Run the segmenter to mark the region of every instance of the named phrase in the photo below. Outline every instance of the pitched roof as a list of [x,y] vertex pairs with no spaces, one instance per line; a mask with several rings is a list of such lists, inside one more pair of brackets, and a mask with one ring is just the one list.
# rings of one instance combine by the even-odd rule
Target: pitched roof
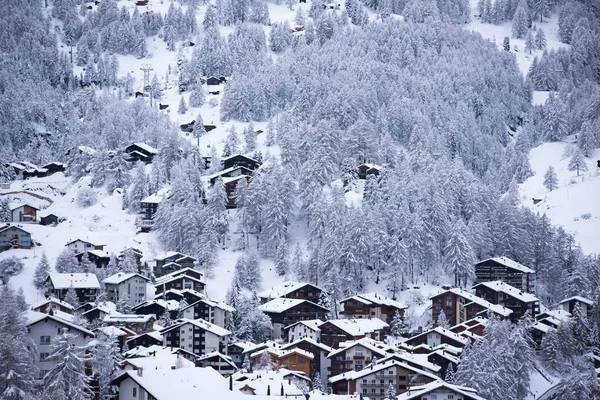
[[332,383],[344,380],[350,381],[351,380],[355,380],[375,373],[390,367],[394,366],[398,366],[428,377],[432,379],[440,379],[437,375],[431,373],[415,367],[397,360],[387,360],[389,361],[382,362],[372,366],[372,367],[365,368],[359,371],[351,371],[347,372],[331,377],[328,381]]
[[67,246],[74,243],[79,242],[85,243],[95,247],[96,246],[104,246],[102,245],[98,245],[88,241],[80,239],[74,239],[76,240],[72,240],[65,244],[65,246]]
[[2,232],[9,229],[13,228],[19,230],[28,234],[32,234],[31,233],[18,226],[7,224],[3,227],[0,227],[0,232]]
[[382,356],[384,356],[389,348],[389,346],[370,338],[365,337],[357,340],[341,342],[338,349],[333,350],[329,353],[327,357],[331,358],[352,348],[356,346],[361,346]]
[[68,327],[79,331],[89,336],[93,337],[95,336],[93,332],[80,326],[59,317],[35,311],[27,311],[26,314],[27,326],[31,326],[47,319],[49,319],[53,321],[64,325]]
[[474,288],[478,286],[484,286],[493,290],[496,292],[501,292],[510,296],[516,299],[526,303],[538,302],[539,300],[534,295],[522,291],[500,280],[495,281],[483,282],[472,287]]
[[506,257],[494,257],[478,262],[476,265],[486,262],[491,260],[496,262],[509,268],[525,273],[535,273],[535,271],[517,262]]
[[102,281],[102,283],[109,284],[119,284],[137,276],[147,281],[151,281],[148,278],[141,275],[137,273],[127,273],[119,272],[115,274],[106,278]]
[[359,294],[339,301],[343,303],[351,299],[364,303],[363,304],[369,305],[373,304],[380,305],[384,305],[401,309],[405,309],[409,307],[404,304],[382,295],[375,293],[368,293],[364,294]]
[[398,400],[404,400],[419,399],[425,394],[436,390],[445,389],[457,394],[464,396],[472,400],[485,400],[485,399],[477,395],[477,391],[474,389],[466,387],[449,384],[439,379],[423,386],[412,386],[409,391],[399,395],[395,398]]
[[67,308],[71,310],[74,310],[74,306],[73,306],[66,302],[54,297],[50,296],[49,295],[46,299],[32,306],[32,310],[33,309],[39,308],[49,303],[54,303],[58,304],[63,307]]
[[324,310],[326,310],[325,308],[319,305],[304,299],[296,299],[280,298],[276,298],[258,307],[258,309],[266,313],[281,313],[286,311],[303,303],[308,303]]
[[145,198],[140,201],[142,203],[153,203],[157,204],[163,201],[164,199],[169,197],[171,189],[169,187],[161,189],[155,193],[152,194]]
[[207,299],[203,298],[189,305],[183,309],[182,310],[182,311],[187,309],[193,307],[199,303],[203,303],[209,305],[210,307],[217,308],[230,312],[236,312],[235,308],[232,307],[223,302],[213,299]]
[[217,325],[211,323],[207,321],[201,319],[191,320],[186,318],[177,320],[175,324],[171,326],[160,331],[161,334],[163,334],[179,327],[186,324],[191,324],[201,329],[212,333],[216,335],[221,337],[229,335],[233,333],[228,330]]
[[303,338],[294,341],[290,343],[282,345],[280,349],[284,349],[294,348],[298,346],[302,343],[307,343],[319,348],[323,350],[328,353],[332,352],[333,350],[334,349],[320,342],[315,341],[314,339],[308,338]]
[[13,211],[17,209],[22,207],[27,206],[34,209],[39,211],[40,209],[36,207],[26,203],[24,203],[11,207],[10,211]]
[[273,299],[285,296],[305,286],[309,285],[321,290],[323,290],[316,286],[309,283],[303,282],[286,281],[269,289],[263,291],[257,294],[259,298],[267,298]]
[[163,339],[163,335],[158,331],[151,331],[149,332],[145,332],[141,334],[129,337],[126,341],[128,342],[132,340],[137,339],[145,335],[149,336],[158,341],[162,342]]
[[75,289],[84,289],[93,288],[100,289],[100,284],[95,274],[89,273],[53,273],[55,272],[49,274],[49,278],[47,278],[51,280],[52,284],[55,289],[69,289],[71,286]]
[[240,169],[245,170],[249,172],[253,172],[250,169],[244,166],[233,166],[215,173],[211,175],[206,176],[206,180],[211,180],[228,173],[230,173],[236,170]]
[[107,315],[103,318],[103,322],[108,323],[145,323],[151,320],[156,318],[154,314],[143,315],[133,314],[129,314],[114,313]]
[[246,156],[242,154],[236,153],[238,154],[233,154],[227,157],[222,158],[221,161],[222,162],[226,161],[227,160],[231,159],[235,157],[243,157],[247,159],[256,162],[258,165],[258,161],[250,157]]
[[433,298],[445,293],[450,292],[471,301],[464,306],[474,303],[479,305],[484,308],[491,310],[497,314],[505,317],[509,316],[513,311],[505,307],[499,305],[493,304],[475,295],[458,288],[453,288],[448,290],[440,292],[430,298]]
[[593,305],[593,301],[588,299],[581,296],[573,296],[560,301],[559,305],[560,304],[561,304],[575,300],[588,305]]
[[314,319],[312,320],[304,320],[298,321],[292,324],[285,327],[284,326],[284,330],[287,330],[297,325],[303,325],[314,331],[320,331],[319,326],[325,322],[319,319]]
[[141,142],[136,142],[138,143],[133,143],[133,145],[137,146],[148,153],[153,154],[157,154],[158,152],[158,150],[153,147]]
[[341,319],[329,320],[323,323],[321,326],[325,324],[329,323],[335,326],[348,334],[352,336],[359,336],[389,327],[387,323],[383,321],[378,318],[372,318],[370,319]]

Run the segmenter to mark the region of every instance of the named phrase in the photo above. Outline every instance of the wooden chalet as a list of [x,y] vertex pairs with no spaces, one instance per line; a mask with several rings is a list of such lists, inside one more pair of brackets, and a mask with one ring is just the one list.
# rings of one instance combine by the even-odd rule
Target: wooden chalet
[[85,252],[76,254],[75,256],[80,263],[84,261],[84,257],[87,255],[89,261],[97,267],[95,268],[106,268],[110,261],[110,255],[108,252],[100,250],[86,250]]
[[473,294],[457,288],[453,288],[431,297],[432,303],[432,323],[436,325],[440,314],[444,312],[450,325],[457,325],[481,315],[485,316],[489,310],[501,318],[509,318],[512,310],[503,306],[491,303]]
[[39,209],[35,207],[28,204],[24,204],[11,208],[11,222],[23,222],[28,223],[37,222],[37,213]]
[[50,296],[55,297],[64,302],[68,289],[73,288],[76,293],[80,303],[93,302],[96,298],[97,293],[100,288],[100,284],[95,274],[89,273],[50,273],[45,282],[46,291],[45,296]]
[[176,319],[178,315],[179,311],[179,301],[173,300],[154,299],[142,302],[132,307],[132,312],[139,315],[143,315],[154,314],[159,320],[164,314],[168,312],[171,319]]
[[179,303],[183,298],[188,304],[192,304],[196,302],[205,298],[205,295],[192,289],[186,289],[182,290],[174,289],[169,289],[165,291],[155,295],[155,300],[167,300],[165,301],[175,300]]
[[380,341],[383,341],[387,330],[389,329],[389,325],[383,321],[377,318],[369,319],[344,319],[328,320],[318,327],[321,331],[321,342],[333,348],[337,349],[342,342],[357,340],[365,337]]
[[163,341],[162,334],[157,331],[152,331],[148,332],[145,332],[141,334],[134,336],[129,337],[126,341],[127,346],[131,349],[135,348],[139,346],[146,347],[146,348],[154,345],[158,346],[162,346]]
[[[310,353],[315,356],[310,361],[310,370],[314,372],[319,372],[322,377],[326,377],[331,374],[332,360],[327,356],[334,350],[330,347],[313,339],[307,338],[303,338],[281,346],[281,350],[288,350],[298,348]],[[312,376],[311,374],[306,376]]]
[[138,334],[154,331],[154,323],[157,318],[153,315],[147,315],[127,314],[115,313],[104,317],[102,321],[109,326],[124,327]]
[[262,304],[264,304],[274,299],[280,298],[299,299],[307,300],[316,303],[318,303],[320,296],[323,291],[324,290],[310,283],[302,282],[286,281],[271,288],[258,293],[258,296]]
[[236,372],[238,368],[229,356],[222,354],[218,352],[213,352],[201,356],[196,359],[195,362],[196,367],[200,367],[205,368],[209,367],[214,369],[222,375],[227,376],[231,375]]
[[469,340],[465,337],[448,329],[440,327],[436,327],[410,338],[404,342],[406,345],[415,346],[423,344],[427,345],[429,348],[433,348],[443,344],[449,345],[458,348],[462,348],[466,346]]
[[259,306],[260,310],[271,318],[273,325],[273,338],[278,339],[282,338],[283,331],[284,327],[292,324],[301,320],[322,319],[324,320],[329,310],[319,305],[308,300],[295,298],[277,298]]
[[134,143],[126,147],[124,151],[126,155],[126,160],[132,162],[137,162],[152,163],[154,156],[159,152],[155,148],[144,143]]
[[254,171],[244,166],[232,166],[232,167],[225,169],[214,174],[208,176],[207,179],[212,187],[220,177],[225,184],[226,178],[239,178],[242,176],[251,176]]
[[274,369],[284,368],[290,371],[294,371],[299,372],[308,377],[313,375],[311,365],[315,357],[314,354],[297,347],[286,350],[277,350],[270,348],[265,349],[252,353],[250,357],[255,365],[260,363],[260,359],[265,352],[268,352],[274,365]]
[[489,282],[483,282],[474,286],[476,295],[494,304],[501,305],[513,311],[509,317],[514,324],[528,312],[533,317],[540,313],[540,304],[538,299],[532,294],[524,292],[501,281],[493,281]]
[[158,278],[155,281],[156,294],[159,294],[171,289],[181,290],[190,289],[200,293],[204,293],[205,283],[201,272],[188,267],[189,268],[184,268]]
[[363,338],[355,341],[341,342],[338,349],[332,350],[327,356],[330,361],[331,367],[331,372],[329,375],[335,376],[350,371],[360,371],[372,363],[374,359],[382,359],[387,356],[389,348],[381,343],[368,338]]
[[40,224],[46,226],[52,225],[56,225],[60,222],[58,216],[54,214],[46,214],[48,215],[41,216],[40,219]]
[[47,297],[46,299],[32,307],[33,311],[36,311],[44,313],[49,313],[52,311],[58,311],[69,314],[73,313],[74,309],[73,305],[71,305],[57,298],[53,297]]
[[42,168],[47,170],[47,175],[52,175],[58,172],[64,172],[66,168],[65,164],[64,163],[56,162],[51,162],[49,163],[44,165]]
[[229,156],[222,159],[221,162],[224,170],[235,167],[241,166],[253,171],[257,169],[261,165],[258,161],[249,157],[239,154],[235,154],[230,156]]
[[221,84],[221,80],[218,78],[213,76],[206,78],[206,84],[210,86],[217,86]]
[[142,232],[148,232],[152,229],[154,216],[156,213],[161,202],[166,199],[170,196],[170,189],[166,188],[168,189],[163,189],[147,197],[140,201],[140,216],[139,227]]
[[401,303],[376,293],[367,293],[353,296],[340,301],[344,309],[343,314],[348,318],[378,318],[391,325],[397,311],[402,319],[405,311],[408,307]]
[[358,168],[358,175],[359,179],[366,179],[368,175],[380,176],[379,175],[382,169],[382,167],[378,165],[374,164],[364,163],[366,164],[361,164]]
[[560,308],[564,311],[573,314],[576,307],[578,304],[581,309],[582,314],[587,316],[589,318],[591,317],[591,313],[594,303],[590,300],[581,296],[575,296],[562,300],[559,304]]
[[506,257],[495,257],[475,263],[475,269],[476,277],[475,284],[484,282],[500,280],[524,292],[531,293],[535,293],[535,271]]
[[77,239],[67,243],[65,246],[72,250],[76,254],[83,253],[86,251],[96,250],[103,251],[105,246],[106,245],[100,244],[95,244],[88,241]]
[[223,178],[223,184],[225,188],[227,198],[227,202],[226,207],[230,209],[237,208],[236,195],[236,189],[238,184],[242,179],[246,179],[249,182],[251,178],[247,175],[243,175],[235,177],[227,178]]
[[153,272],[156,277],[158,278],[172,273],[186,268],[193,269],[197,260],[193,257],[176,252],[170,251],[155,257],[155,264]]
[[440,380],[435,381],[421,386],[412,386],[409,391],[402,394],[396,397],[396,400],[431,400],[438,399],[475,400],[485,400],[485,399],[477,395],[477,391],[471,388],[450,384]]
[[0,227],[0,252],[6,250],[14,248],[21,248],[28,249],[32,247],[33,245],[31,234],[23,229],[17,226],[8,224],[3,227]]

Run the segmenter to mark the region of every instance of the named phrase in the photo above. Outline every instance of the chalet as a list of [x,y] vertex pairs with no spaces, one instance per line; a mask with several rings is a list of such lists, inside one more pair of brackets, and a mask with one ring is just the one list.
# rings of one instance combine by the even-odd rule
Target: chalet
[[401,303],[384,296],[374,293],[370,293],[353,296],[340,301],[344,308],[344,315],[348,318],[378,318],[391,325],[397,311],[402,319],[405,311],[408,307]]
[[412,337],[405,341],[404,343],[411,346],[417,346],[421,344],[425,344],[431,348],[444,344],[459,348],[463,348],[468,344],[468,339],[458,333],[452,331],[438,326],[432,329]]
[[535,321],[535,323],[531,326],[530,331],[531,337],[536,345],[536,349],[539,350],[542,342],[545,336],[550,332],[555,330],[556,328],[548,324],[543,323],[539,321]]
[[142,371],[153,370],[187,368],[192,368],[195,366],[194,362],[197,356],[181,349],[154,345],[147,348],[139,347],[130,350],[125,353],[126,359],[121,363],[121,368],[125,370],[144,370]]
[[228,326],[230,322],[232,313],[236,311],[234,308],[222,302],[215,300],[202,299],[180,310],[183,315],[183,318],[192,319],[202,319],[224,328]]
[[261,292],[257,294],[263,304],[277,298],[300,299],[311,301],[311,302],[318,303],[320,297],[323,290],[316,286],[309,283],[299,282],[287,281]]
[[117,257],[117,262],[120,263],[124,261],[127,257],[131,257],[135,262],[137,265],[139,271],[142,267],[142,263],[143,253],[139,250],[135,248],[130,247],[125,249],[121,251]]
[[488,319],[484,317],[479,316],[449,328],[452,332],[459,333],[465,331],[469,331],[480,336],[483,336],[485,328],[487,325]]
[[7,224],[6,226],[0,228],[0,251],[7,250],[13,248],[23,248],[28,249],[33,246],[33,242],[30,233],[21,228],[17,226]]
[[72,287],[75,291],[79,299],[80,303],[93,302],[96,298],[97,293],[100,288],[100,285],[95,274],[87,273],[57,273],[51,272],[45,282],[46,292],[45,296],[52,296],[64,301],[68,290]]
[[153,272],[156,277],[161,277],[180,270],[186,268],[193,269],[197,260],[193,257],[189,256],[176,252],[170,251],[163,254],[156,256],[155,259],[156,264],[154,268]]
[[331,377],[329,380],[334,394],[339,394],[344,395],[358,393],[373,400],[386,400],[388,397],[388,389],[391,383],[397,394],[401,394],[411,390],[413,386],[421,385],[433,382],[440,378],[436,375],[395,360],[385,361],[359,371],[353,371]]
[[9,163],[5,164],[5,167],[10,168],[12,168],[15,175],[15,179],[20,180],[24,179],[24,178],[23,174],[27,168],[25,166],[18,163]]
[[159,152],[155,148],[144,143],[134,143],[125,148],[126,160],[130,162],[137,162],[152,163],[154,156]]
[[19,205],[11,208],[11,222],[37,222],[37,212],[39,209],[33,206],[26,204],[22,204],[24,205]]
[[[445,345],[441,345],[423,354],[410,352],[405,350],[397,350],[389,353],[384,357],[373,360],[371,364],[375,365],[381,363],[393,360],[401,362],[438,376],[442,373],[442,367],[432,362],[429,358],[430,354],[443,349]],[[459,362],[454,351],[450,351],[449,354],[453,354],[453,361]],[[388,350],[392,351],[392,349]]]
[[222,159],[221,162],[224,170],[234,167],[241,166],[253,171],[257,169],[261,165],[258,161],[249,157],[239,154],[235,154],[230,156],[229,156]]
[[593,301],[590,300],[581,296],[574,296],[563,300],[559,304],[560,308],[564,311],[573,314],[576,307],[578,304],[581,309],[582,314],[585,315],[589,318],[591,317],[591,312],[593,305]]
[[253,395],[265,398],[278,396],[282,398],[290,399],[305,400],[306,398],[301,389],[296,385],[301,382],[305,384],[308,391],[311,380],[302,373],[295,371],[291,371],[284,368],[281,368],[276,371],[269,371],[261,370],[250,373],[238,372],[232,376],[232,383],[234,392],[241,393],[245,395]]
[[52,225],[57,225],[60,221],[58,216],[54,214],[47,214],[43,216],[40,216],[40,224],[46,226]]
[[141,334],[134,336],[129,337],[126,341],[127,347],[131,349],[135,348],[139,346],[145,347],[149,347],[154,345],[158,346],[162,346],[163,340],[162,334],[157,331],[152,331],[148,332],[145,332]]
[[192,289],[186,289],[182,290],[174,289],[170,289],[155,295],[155,300],[163,300],[170,301],[174,300],[178,302],[182,301],[184,299],[188,304],[192,304],[196,302],[205,298],[205,295]]
[[295,323],[284,328],[285,335],[288,342],[292,342],[296,340],[305,338],[309,338],[316,341],[320,341],[320,331],[319,327],[324,321],[317,319],[312,320],[302,320]]
[[308,338],[303,338],[281,346],[281,350],[287,350],[297,348],[304,350],[314,355],[314,358],[310,362],[310,371],[319,372],[322,378],[324,378],[331,375],[331,368],[332,364],[331,359],[327,357],[333,350],[332,348],[318,341]]
[[447,383],[441,380],[436,380],[436,381],[420,386],[415,386],[411,387],[409,392],[406,392],[396,397],[396,400],[420,400],[443,399],[468,400],[485,400],[485,399],[477,395],[477,390],[466,387],[460,386]]
[[300,372],[306,376],[312,376],[311,365],[315,357],[314,354],[300,348],[293,348],[286,350],[276,350],[269,348],[251,354],[250,358],[252,359],[254,364],[256,365],[260,363],[260,359],[264,352],[268,352],[272,358],[274,365],[274,369],[284,368],[291,371]]
[[377,340],[383,340],[389,325],[376,317],[371,319],[346,319],[328,320],[318,327],[321,331],[321,341],[330,347],[337,348],[341,342],[353,340],[357,340],[364,337],[368,337]]
[[530,293],[535,293],[535,271],[506,257],[495,257],[478,262],[475,266],[476,279],[475,284],[484,282],[500,280],[522,291]]
[[199,320],[179,319],[173,325],[160,331],[163,336],[163,345],[182,348],[196,355],[202,355],[214,352],[218,352],[222,353],[226,352],[228,339],[231,334],[228,330],[203,320]]
[[170,188],[164,188],[140,201],[140,208],[141,220],[140,225],[142,232],[149,232],[153,225],[153,220],[154,216],[158,209],[159,204],[164,200],[170,196]]
[[493,304],[473,294],[457,288],[453,288],[431,297],[432,303],[432,323],[436,325],[440,314],[444,312],[450,325],[458,325],[477,316],[486,314],[489,310],[501,318],[508,318],[513,311],[500,305]]
[[371,364],[373,360],[386,358],[389,347],[369,338],[363,338],[358,340],[343,342],[339,343],[339,349],[331,351],[327,356],[331,364],[331,371],[329,375],[338,375],[350,371],[359,371]]
[[358,175],[359,179],[366,179],[368,175],[380,176],[379,175],[382,169],[382,167],[378,165],[365,163],[366,164],[361,164],[358,168]]
[[104,284],[108,300],[116,303],[125,298],[132,307],[146,300],[147,290],[147,284],[151,280],[137,273],[126,273],[120,272],[106,278],[102,282]]
[[[168,364],[170,368],[138,368],[134,370],[127,370],[113,381],[113,384],[119,387],[119,400],[139,400],[143,399],[162,400],[185,399],[234,399],[228,388],[228,380],[212,368],[179,368],[175,365]],[[148,358],[163,359],[157,356]]]
[[36,345],[38,354],[35,366],[38,373],[37,378],[42,379],[48,371],[55,367],[56,362],[49,359],[52,350],[51,346],[54,338],[65,330],[75,335],[72,344],[76,346],[85,346],[89,339],[95,337],[94,333],[69,321],[48,314],[31,311],[26,314],[27,322],[27,330],[29,335]]
[[76,308],[74,313],[79,314],[91,323],[95,321],[102,321],[106,316],[116,312],[116,304],[109,301],[98,304],[93,303],[86,303],[80,307]]
[[210,86],[217,86],[221,84],[221,80],[219,78],[215,77],[208,77],[206,80],[206,84]]
[[64,172],[66,168],[65,164],[58,162],[51,162],[49,163],[44,165],[42,168],[47,170],[47,175],[51,175],[54,174],[58,172]]
[[253,343],[244,341],[245,342],[239,342],[229,343],[227,347],[227,354],[238,368],[242,368],[245,356],[244,352],[251,347],[255,346]]
[[110,261],[110,255],[108,252],[101,250],[86,250],[85,252],[76,254],[75,256],[80,263],[83,262],[87,254],[87,259],[98,268],[106,268]]
[[159,294],[166,291],[166,290],[173,289],[181,290],[190,289],[200,293],[204,293],[205,282],[204,282],[202,273],[199,271],[188,267],[176,271],[156,279],[155,282],[156,293]]
[[176,319],[178,315],[179,311],[179,301],[173,300],[153,299],[155,300],[148,300],[140,303],[132,307],[132,311],[136,314],[141,315],[154,314],[158,320],[168,311],[170,319]]
[[511,321],[515,323],[528,312],[533,317],[540,313],[540,307],[539,300],[531,294],[524,292],[501,281],[492,281],[490,282],[483,282],[478,284],[473,287],[475,291],[476,295],[492,303],[503,306],[513,311],[510,316]]
[[259,306],[260,310],[272,319],[273,326],[273,339],[282,339],[283,328],[301,320],[320,319],[324,319],[329,310],[313,302],[303,299],[277,298]]
[[131,331],[118,328],[114,326],[103,326],[92,330],[96,337],[100,337],[113,338],[117,339],[118,344],[121,351],[125,344],[127,338],[130,334]]
[[69,314],[72,314],[74,310],[74,307],[68,303],[60,300],[60,299],[53,297],[47,297],[46,299],[36,305],[32,306],[32,310],[35,311],[48,314],[54,311],[58,311]]
[[207,176],[207,180],[209,181],[211,186],[212,186],[216,183],[217,179],[221,178],[225,184],[225,178],[238,178],[238,179],[242,176],[251,176],[254,171],[244,166],[233,166],[223,170],[211,175]]
[[79,239],[77,239],[67,243],[65,246],[72,250],[75,254],[84,253],[85,251],[96,250],[103,251],[105,246],[106,245],[100,244],[94,244],[88,241],[86,241]]
[[107,325],[126,328],[138,334],[146,332],[150,332],[154,330],[153,326],[157,318],[153,315],[146,315],[128,314],[114,313],[105,316],[102,321]]
[[238,368],[237,367],[229,356],[222,354],[218,352],[213,352],[202,356],[196,359],[196,366],[199,367],[205,368],[209,367],[214,369],[222,375],[228,376],[236,372]]
[[224,185],[227,199],[226,207],[230,209],[237,208],[236,191],[237,186],[240,181],[245,178],[248,183],[250,180],[250,176],[246,175],[242,175],[240,176],[227,178],[222,178],[223,184]]

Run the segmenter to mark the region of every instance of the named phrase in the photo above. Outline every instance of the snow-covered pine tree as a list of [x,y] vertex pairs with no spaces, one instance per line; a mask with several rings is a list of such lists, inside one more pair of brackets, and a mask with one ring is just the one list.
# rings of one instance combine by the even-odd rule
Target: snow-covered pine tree
[[547,47],[547,40],[544,32],[543,29],[539,28],[538,29],[535,36],[535,47],[539,50],[545,50]]
[[558,179],[554,168],[551,164],[547,170],[544,176],[544,183],[543,181],[544,186],[549,190],[547,191],[552,191],[556,189],[558,186]]
[[460,218],[452,224],[448,239],[447,244],[444,250],[446,264],[455,276],[455,286],[466,287],[468,281],[472,280],[474,276],[474,255],[470,244],[466,237],[466,227]]
[[254,369],[260,371],[269,371],[273,370],[274,364],[268,349],[264,349],[259,359],[259,362],[255,365]]
[[113,336],[108,336],[101,334],[97,339],[97,344],[92,349],[92,354],[91,361],[93,374],[96,378],[98,383],[98,400],[108,400],[113,399],[118,389],[111,383],[118,374],[122,358],[117,339]]
[[146,173],[144,164],[140,163],[135,169],[135,170],[132,182],[127,192],[128,204],[128,208],[130,212],[137,213],[140,211],[140,201],[147,197],[150,191],[149,188],[149,181],[148,177]]
[[534,38],[533,34],[531,30],[529,30],[526,35],[525,40],[525,45],[524,50],[530,54],[532,54],[532,52],[536,47]]
[[0,307],[0,334],[3,339],[0,344],[0,398],[8,400],[33,400],[38,398],[34,395],[35,383],[34,374],[36,370],[34,365],[37,355],[36,345],[27,331],[26,322],[21,311],[17,305],[16,294],[10,285],[4,285],[0,290],[0,303],[4,306]]
[[0,197],[0,221],[4,222],[9,221],[13,218],[12,217],[8,196],[4,197]]
[[324,392],[325,389],[322,382],[320,372],[316,372],[313,376],[311,384],[312,384],[312,390]]
[[445,313],[443,309],[442,309],[438,317],[437,322],[437,326],[438,326],[445,329],[449,329],[450,327],[450,325]]
[[108,166],[106,185],[108,193],[112,193],[115,189],[120,188],[124,188],[129,185],[130,177],[127,164],[124,158],[120,153],[116,153],[109,159]]
[[36,267],[34,274],[34,283],[35,287],[39,290],[43,288],[46,280],[50,272],[50,266],[45,252],[43,252],[40,261]]
[[67,291],[64,301],[76,308],[80,303],[78,297],[72,284]]
[[178,107],[178,111],[177,109],[178,114],[184,114],[186,113],[188,109],[185,100],[184,96],[181,96],[181,98]]
[[[193,107],[197,108],[202,106],[205,102],[205,94],[202,86],[200,85],[196,85],[196,86],[192,91],[190,94],[189,101],[189,107]],[[196,119],[196,124],[193,126],[195,127],[198,122],[198,119]]]
[[59,399],[78,400],[88,400],[93,397],[91,388],[89,384],[90,379],[85,372],[85,348],[75,345],[75,335],[67,332],[65,328],[62,333],[52,339],[52,345],[49,359],[57,363],[47,374],[44,381],[43,400],[55,400]]
[[257,141],[257,136],[252,123],[245,129],[244,130],[245,148],[245,152],[249,153],[254,151],[256,149]]
[[450,384],[454,384],[455,378],[455,372],[454,365],[453,363],[449,363],[446,370],[445,378],[444,381]]
[[393,383],[391,383],[388,385],[387,394],[387,400],[395,400],[396,398],[396,392],[395,387]]
[[512,24],[512,34],[513,38],[523,38],[527,34],[529,22],[529,9],[526,0],[520,0],[517,7],[513,17]]
[[396,309],[391,325],[391,334],[397,337],[399,337],[400,336],[404,326],[404,322],[402,317],[399,311],[397,310]]
[[508,36],[504,38],[503,43],[503,47],[504,51],[510,51],[510,39]]
[[242,367],[243,370],[247,372],[251,372],[252,370],[252,365],[249,358],[249,357],[247,353],[244,357]]
[[185,299],[185,298],[179,302],[178,311],[178,318],[184,318],[184,311],[189,305]]
[[587,171],[587,166],[585,158],[580,148],[576,148],[569,162],[568,167],[568,171],[577,171],[577,177],[582,172]]

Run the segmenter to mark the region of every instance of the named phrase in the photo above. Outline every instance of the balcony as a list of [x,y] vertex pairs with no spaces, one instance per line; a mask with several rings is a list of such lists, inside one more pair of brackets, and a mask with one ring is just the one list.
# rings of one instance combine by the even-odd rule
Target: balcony
[[364,360],[365,358],[365,356],[355,356],[354,355],[353,360]]

